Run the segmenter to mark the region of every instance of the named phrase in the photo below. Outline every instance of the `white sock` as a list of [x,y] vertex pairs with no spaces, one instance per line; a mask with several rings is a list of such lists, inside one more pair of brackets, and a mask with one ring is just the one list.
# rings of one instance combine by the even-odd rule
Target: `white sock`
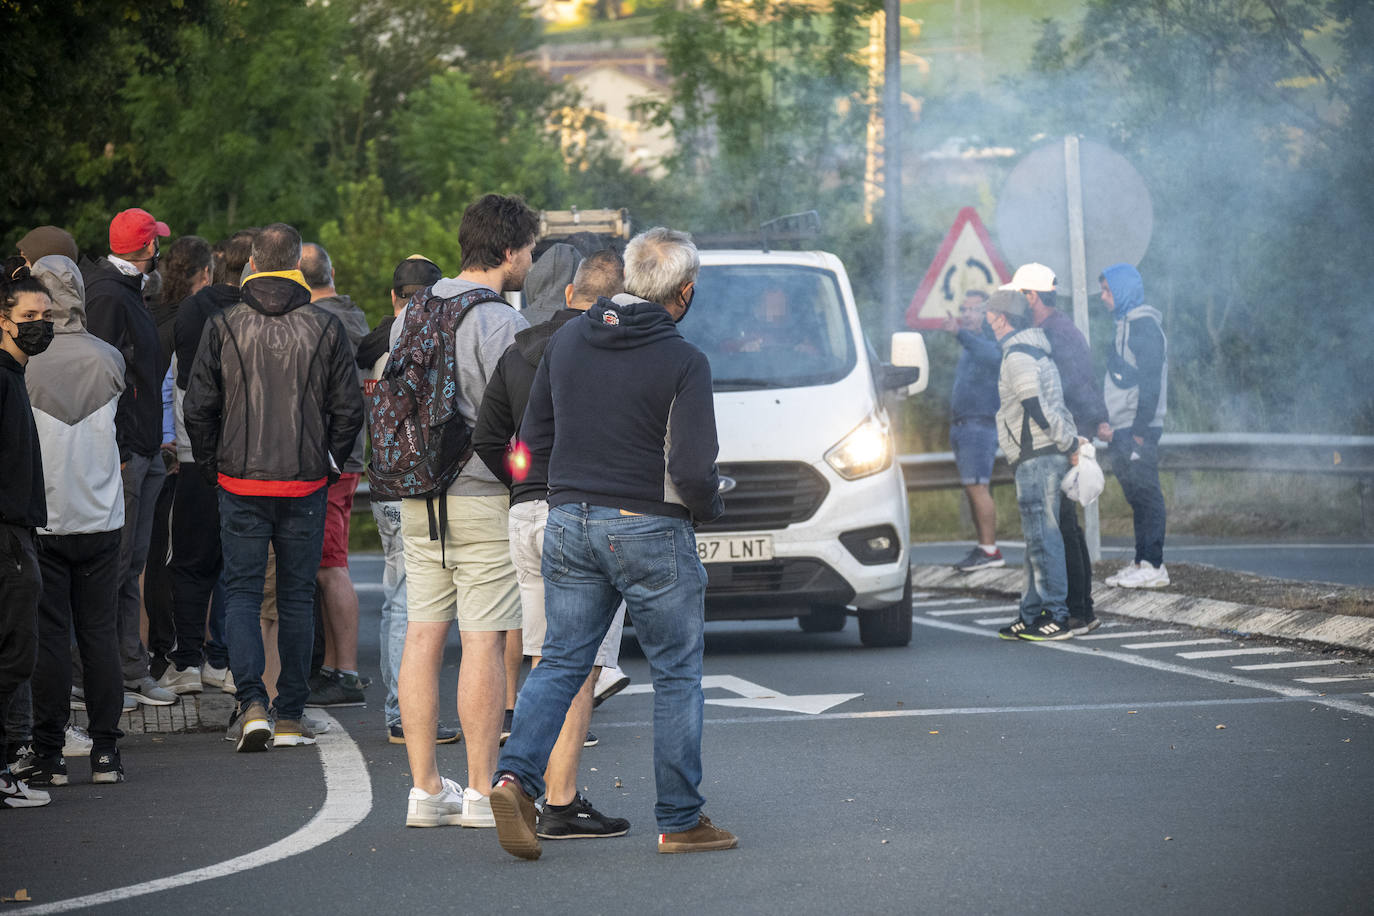
[[988,545],[978,544],[979,548],[987,555],[992,555],[998,552],[996,545]]

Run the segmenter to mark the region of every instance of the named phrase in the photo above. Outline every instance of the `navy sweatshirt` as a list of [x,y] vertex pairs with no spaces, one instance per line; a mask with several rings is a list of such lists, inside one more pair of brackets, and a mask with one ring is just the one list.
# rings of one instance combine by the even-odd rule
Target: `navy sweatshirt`
[[950,405],[951,420],[956,421],[984,417],[990,424],[997,414],[1000,404],[998,381],[1002,353],[996,341],[982,323],[976,332],[961,328],[956,336],[963,348],[956,365]]
[[706,523],[723,513],[715,461],[718,451],[710,367],[705,355],[682,336],[664,307],[623,294],[611,300],[601,298],[585,315],[567,322],[552,338],[536,373],[520,432],[535,464],[547,460],[550,506],[579,502]]

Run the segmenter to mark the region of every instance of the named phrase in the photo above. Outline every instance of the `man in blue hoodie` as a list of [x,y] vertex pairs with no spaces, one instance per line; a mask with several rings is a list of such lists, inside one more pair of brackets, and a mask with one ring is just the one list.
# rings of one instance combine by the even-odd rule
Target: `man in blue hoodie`
[[950,405],[951,422],[950,440],[961,482],[969,504],[978,542],[954,567],[962,573],[979,569],[1003,567],[1006,562],[996,545],[996,507],[990,491],[991,476],[998,446],[995,418],[999,406],[998,379],[1002,353],[985,320],[987,294],[980,290],[969,290],[962,302],[958,319],[953,316],[946,317],[945,330],[956,334],[962,350],[956,365]]
[[1104,382],[1104,395],[1109,415],[1109,428],[1100,429],[1099,435],[1108,441],[1112,469],[1134,514],[1135,560],[1107,580],[1107,584],[1125,588],[1160,588],[1170,583],[1163,561],[1163,546],[1166,524],[1166,510],[1158,473],[1158,447],[1166,410],[1167,388],[1167,343],[1162,328],[1162,314],[1144,302],[1142,277],[1131,264],[1121,263],[1107,267],[1100,276],[1102,302],[1114,315],[1116,331]]
[[693,524],[717,518],[723,510],[715,461],[718,450],[710,368],[705,355],[681,335],[676,326],[690,308],[700,263],[696,248],[687,234],[655,227],[632,240],[624,252],[625,293],[598,300],[584,316],[571,319],[552,338],[537,369],[520,432],[533,465],[547,461],[549,510],[543,553],[547,629],[542,659],[520,690],[511,735],[499,760],[491,802],[500,844],[510,854],[530,860],[540,857],[534,801],[545,790],[544,773],[570,704],[588,676],[619,599],[624,599],[651,669],[654,688],[654,761],[660,853],[733,849],[738,840],[701,813],[702,670],[706,573],[697,556]]

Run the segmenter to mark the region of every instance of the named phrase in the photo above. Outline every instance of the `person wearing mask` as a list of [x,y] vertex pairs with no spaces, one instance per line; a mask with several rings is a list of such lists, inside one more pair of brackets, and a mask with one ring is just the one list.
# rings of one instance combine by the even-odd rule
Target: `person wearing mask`
[[150,672],[150,660],[141,638],[142,592],[141,579],[147,560],[157,499],[167,475],[162,457],[162,412],[159,344],[156,324],[142,297],[147,277],[156,270],[160,257],[158,238],[170,235],[167,225],[140,208],[132,208],[116,214],[109,226],[109,256],[86,264],[82,270],[87,294],[87,324],[90,331],[122,353],[126,367],[126,384],[116,417],[125,501],[125,519],[120,548],[121,579],[119,629],[122,667],[125,687],[141,704],[172,705],[177,695],[157,684]]
[[[36,547],[36,529],[47,524],[47,510],[40,442],[25,382],[26,363],[47,348],[54,334],[51,297],[41,282],[31,277],[22,262],[7,261],[0,282],[0,469],[0,567],[5,571],[0,577],[0,724],[18,687],[29,681],[35,665],[37,638],[36,614],[42,583]],[[38,807],[50,803],[50,795],[41,789],[30,787],[7,768],[0,772],[0,806],[8,808]],[[0,735],[0,743],[8,743],[8,735]]]

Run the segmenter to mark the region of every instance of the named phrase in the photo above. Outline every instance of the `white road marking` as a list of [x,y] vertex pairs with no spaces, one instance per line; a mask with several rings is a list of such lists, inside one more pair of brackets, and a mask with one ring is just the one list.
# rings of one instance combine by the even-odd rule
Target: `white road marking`
[[1182,632],[1176,629],[1161,629],[1162,630],[1106,633],[1097,633],[1074,637],[1078,639],[1091,640],[1122,639],[1174,634]]
[[926,612],[931,616],[956,616],[1015,610],[1019,610],[1020,605],[1014,603],[1001,605],[988,606],[976,608],[967,608],[951,610],[934,610]]
[[1337,683],[1361,680],[1366,680],[1374,678],[1374,674],[1358,674],[1359,675],[1297,678],[1294,679],[1299,682],[1313,684],[1320,684]]
[[[811,695],[787,695],[732,675],[708,675],[702,677],[702,689],[720,688],[737,694],[739,698],[704,700],[709,705],[778,710],[816,715],[836,706],[862,696],[862,693]],[[630,685],[622,691],[621,695],[653,693],[653,684]]]
[[1252,655],[1273,655],[1289,653],[1291,649],[1279,647],[1249,647],[1218,650],[1187,652],[1176,653],[1179,657],[1187,659],[1205,659]]
[[1004,625],[1010,622],[1005,616],[994,618],[983,618],[972,621],[974,624],[984,626],[997,626]]
[[1232,666],[1238,670],[1270,670],[1305,667],[1318,667],[1351,663],[1351,660],[1343,659],[1333,660],[1314,660],[1279,662]]
[[[1111,649],[1073,645],[1073,640],[1040,642],[1033,644],[1046,649],[1115,660],[1123,663],[1278,695],[1283,697],[1304,698],[1309,702],[1367,717],[1374,718],[1374,706],[1337,697],[1326,697],[1313,690],[1265,682],[1226,672],[1216,672],[1161,660],[1150,656],[1120,652]],[[924,626],[988,638],[996,638],[996,633],[949,621],[915,618],[914,623]]]
[[1197,639],[1125,644],[1120,647],[1133,650],[1159,648],[1170,648],[1208,644],[1220,644],[1230,642],[1231,640],[1216,638],[1201,638]]
[[[326,786],[326,797],[317,814],[306,824],[290,835],[270,845],[206,867],[125,887],[23,909],[26,914],[57,913],[88,908],[223,877],[277,862],[308,851],[342,835],[362,821],[372,809],[372,788],[366,765],[358,746],[336,721],[323,711],[314,710],[312,716],[327,722],[331,727],[317,739]],[[275,753],[301,753],[295,750]]]
[[945,607],[955,605],[971,604],[983,599],[971,598],[943,598],[939,599],[912,602],[912,608],[923,607]]
[[354,582],[353,586],[356,593],[383,593],[384,589],[382,583],[364,582]]

